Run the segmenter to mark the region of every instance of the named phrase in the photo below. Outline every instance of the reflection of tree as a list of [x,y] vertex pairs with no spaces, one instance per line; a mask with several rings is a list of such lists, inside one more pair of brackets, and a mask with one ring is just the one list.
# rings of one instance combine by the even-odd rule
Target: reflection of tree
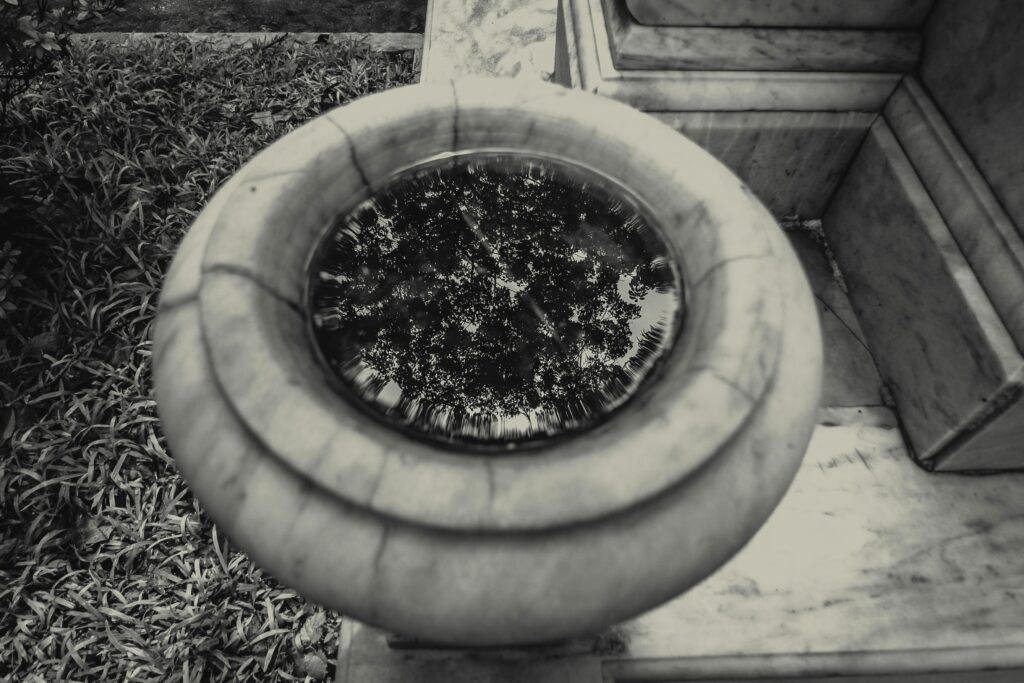
[[638,340],[629,323],[640,319],[643,300],[651,291],[674,292],[676,278],[663,255],[653,254],[650,231],[634,213],[593,186],[572,184],[553,177],[550,167],[532,163],[512,173],[493,165],[460,161],[407,176],[360,206],[330,239],[318,262],[312,300],[320,343],[329,359],[359,392],[399,418],[442,435],[487,440],[565,431],[567,426],[583,423],[626,398],[666,341],[671,316],[651,321]]

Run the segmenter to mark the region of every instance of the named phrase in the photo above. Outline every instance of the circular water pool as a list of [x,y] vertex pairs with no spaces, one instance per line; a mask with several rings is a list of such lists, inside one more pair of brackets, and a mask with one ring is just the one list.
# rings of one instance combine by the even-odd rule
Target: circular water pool
[[493,452],[546,443],[602,422],[640,390],[676,338],[681,317],[682,285],[673,254],[633,194],[608,178],[568,162],[507,152],[476,153],[447,156],[399,172],[334,224],[312,258],[309,300],[315,343],[350,398],[387,423],[432,440]]

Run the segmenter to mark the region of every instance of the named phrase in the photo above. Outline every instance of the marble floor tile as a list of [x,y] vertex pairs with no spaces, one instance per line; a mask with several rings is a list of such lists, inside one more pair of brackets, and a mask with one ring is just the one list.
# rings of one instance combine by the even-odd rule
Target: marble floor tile
[[557,0],[431,0],[428,11],[421,80],[425,82],[447,80],[458,77],[475,76],[528,77],[549,80],[554,70],[554,46]]
[[729,654],[860,652],[1005,646],[1014,647],[1024,640],[1024,531],[1024,504],[1020,496],[1024,473],[995,477],[937,476],[923,471],[908,458],[895,421],[887,409],[837,410],[816,429],[803,463],[787,495],[762,529],[737,556],[703,583],[669,603],[618,628],[628,658],[723,656]]

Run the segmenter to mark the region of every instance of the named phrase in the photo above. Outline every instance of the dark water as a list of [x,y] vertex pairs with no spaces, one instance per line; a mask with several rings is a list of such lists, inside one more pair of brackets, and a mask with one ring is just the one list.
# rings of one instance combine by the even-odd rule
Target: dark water
[[664,242],[622,190],[598,176],[548,160],[496,153],[454,156],[402,173],[336,223],[313,259],[309,298],[315,338],[324,357],[353,398],[384,420],[429,439],[466,445],[509,447],[569,434],[600,422],[634,395],[674,340],[681,319],[681,281]]

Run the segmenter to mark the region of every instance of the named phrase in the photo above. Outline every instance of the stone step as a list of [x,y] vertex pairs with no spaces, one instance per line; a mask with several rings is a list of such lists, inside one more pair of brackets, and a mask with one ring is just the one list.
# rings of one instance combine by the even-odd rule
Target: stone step
[[911,28],[921,26],[932,7],[934,0],[778,0],[625,0],[631,15],[640,23],[657,26],[702,26],[809,27],[832,28]]
[[638,22],[626,7],[626,0],[602,0],[614,65],[620,69],[664,69],[724,71],[908,72],[916,65],[921,47],[920,33],[915,29],[880,29],[761,27],[652,26]]

